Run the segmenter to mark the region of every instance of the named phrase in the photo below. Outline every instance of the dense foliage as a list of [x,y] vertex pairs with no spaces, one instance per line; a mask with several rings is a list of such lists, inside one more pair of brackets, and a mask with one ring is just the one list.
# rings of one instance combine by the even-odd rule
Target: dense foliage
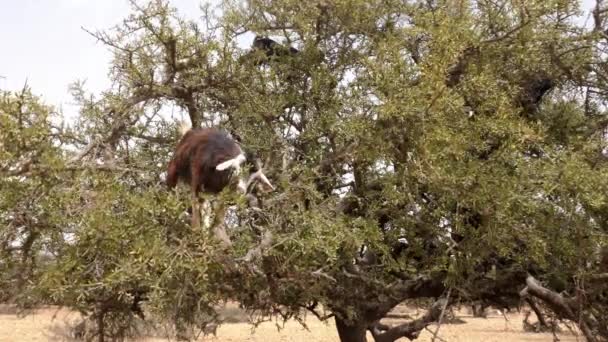
[[[96,98],[77,83],[71,89],[81,108],[76,122],[58,124],[60,118],[26,89],[16,93],[2,91],[0,103],[0,299],[29,306],[52,302],[80,310],[97,323],[98,338],[126,336],[134,320],[155,317],[174,323],[181,338],[187,338],[187,330],[214,321],[216,303],[235,299],[257,319],[273,316],[300,319],[307,313],[334,316],[342,341],[364,341],[368,329],[377,341],[392,341],[402,336],[412,339],[451,302],[480,302],[501,307],[514,307],[523,299],[530,305],[578,325],[589,341],[608,340],[608,176],[605,46],[608,41],[602,4],[596,6],[592,30],[575,23],[579,3],[572,0],[428,1],[376,0],[224,2],[218,15],[205,6],[201,22],[183,20],[169,4],[159,0],[143,4],[133,2],[133,12],[117,27],[93,34],[115,53],[109,74],[114,85]],[[244,146],[266,160],[265,169],[277,190],[259,194],[259,208],[250,208],[240,197],[227,191],[214,200],[231,205],[224,225],[231,241],[218,241],[214,229],[194,230],[189,225],[187,188],[169,192],[163,182],[166,166],[179,136],[173,109],[186,116],[193,126],[219,125],[238,137]],[[425,317],[389,328],[378,321],[404,300],[430,308]],[[236,44],[252,34],[268,35],[296,49],[276,48],[272,57],[258,49],[241,48]]]

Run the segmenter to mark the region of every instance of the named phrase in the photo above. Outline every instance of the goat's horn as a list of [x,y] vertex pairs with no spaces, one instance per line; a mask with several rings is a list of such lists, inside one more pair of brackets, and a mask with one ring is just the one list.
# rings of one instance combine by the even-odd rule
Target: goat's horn
[[271,190],[273,190],[275,189],[273,185],[270,182],[265,175],[261,169],[260,172],[258,176],[262,182],[266,184]]
[[274,191],[274,187],[270,182],[264,173],[263,169],[266,164],[270,161],[270,157],[269,156],[264,164],[260,159],[256,159],[256,164],[258,171],[254,173],[254,178],[258,178],[267,186],[272,190]]
[[231,167],[233,167],[237,170],[239,168],[241,163],[243,163],[246,159],[245,155],[241,153],[237,157],[233,158],[221,163],[216,166],[216,170],[221,171],[225,170]]
[[263,172],[263,169],[260,168],[259,170],[250,175],[249,179],[244,187],[248,188],[250,184],[251,184],[256,180],[254,179],[259,179],[267,186],[272,190],[275,190],[274,186],[273,186]]

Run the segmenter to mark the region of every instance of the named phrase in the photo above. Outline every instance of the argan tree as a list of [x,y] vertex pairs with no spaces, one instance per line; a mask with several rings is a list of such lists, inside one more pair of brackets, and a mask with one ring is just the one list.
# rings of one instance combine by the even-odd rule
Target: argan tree
[[[605,57],[607,9],[598,1],[590,30],[576,23],[579,3],[573,0],[427,1],[335,1],[253,0],[246,2],[224,2],[219,12],[203,6],[200,21],[184,20],[166,1],[132,2],[133,11],[117,28],[91,33],[114,53],[109,75],[114,85],[96,99],[77,83],[72,89],[81,114],[71,129],[54,130],[46,123],[26,131],[19,122],[19,97],[12,96],[0,115],[10,118],[8,129],[3,125],[0,142],[16,151],[0,155],[1,178],[0,203],[6,208],[22,203],[21,215],[1,215],[3,268],[31,267],[32,273],[7,273],[10,281],[31,276],[31,286],[19,295],[31,302],[46,300],[78,309],[96,322],[93,334],[99,340],[128,336],[133,320],[157,318],[173,323],[180,338],[188,340],[190,328],[201,328],[216,319],[216,303],[235,300],[257,320],[275,316],[302,321],[306,313],[335,321],[340,341],[365,342],[368,330],[376,341],[414,339],[452,303],[481,303],[502,308],[531,305],[542,319],[545,312],[578,326],[588,341],[608,340],[608,247],[608,169],[605,100],[608,89]],[[194,126],[222,126],[265,162],[265,171],[277,189],[272,193],[257,193],[255,205],[229,190],[211,199],[227,209],[213,229],[194,230],[189,226],[187,189],[169,192],[164,183],[164,172],[178,138],[175,112]],[[403,302],[427,308],[421,317],[393,327],[380,322],[392,308]],[[28,160],[23,151],[33,150],[52,157],[36,159],[38,173],[18,172]],[[31,236],[18,249],[28,251],[26,261],[7,248],[14,239]],[[32,142],[28,145],[12,144],[13,139]],[[226,231],[228,238],[218,238],[217,231]]]

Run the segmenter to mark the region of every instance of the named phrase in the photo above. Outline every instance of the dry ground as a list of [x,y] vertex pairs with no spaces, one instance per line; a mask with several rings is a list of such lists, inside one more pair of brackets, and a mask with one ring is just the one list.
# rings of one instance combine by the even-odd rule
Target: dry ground
[[[441,326],[438,336],[444,341],[455,342],[463,341],[472,342],[480,341],[484,342],[503,341],[553,341],[552,334],[525,333],[522,329],[522,315],[517,313],[507,314],[508,321],[503,316],[494,314],[485,319],[481,318],[474,318],[461,311],[457,316],[467,322],[463,324],[445,324]],[[0,342],[39,341],[73,341],[66,337],[66,326],[77,320],[79,316],[75,313],[54,308],[45,308],[25,317],[18,317],[12,309],[5,307],[0,307]],[[249,323],[228,323],[221,326],[217,329],[217,336],[200,337],[199,341],[251,341],[268,342],[291,341],[295,342],[314,341],[322,342],[339,341],[332,320],[324,323],[311,316],[307,320],[310,331],[303,329],[298,323],[292,322],[287,323],[282,331],[277,331],[275,323],[264,323],[253,332]],[[560,341],[577,341],[577,337],[567,330],[559,335]],[[424,330],[418,341],[430,341],[432,333]],[[157,337],[139,339],[143,342],[155,342],[168,341]],[[230,315],[239,315],[232,309],[227,311],[226,317],[230,319]],[[432,325],[428,328],[434,332],[436,326]],[[578,341],[585,341],[579,335]],[[407,308],[400,313],[408,313]],[[232,321],[239,320],[232,316]]]

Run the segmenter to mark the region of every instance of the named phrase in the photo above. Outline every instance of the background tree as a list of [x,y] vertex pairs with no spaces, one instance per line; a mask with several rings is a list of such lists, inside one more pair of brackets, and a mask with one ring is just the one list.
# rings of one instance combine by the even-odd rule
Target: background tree
[[62,179],[56,172],[63,164],[62,145],[69,135],[67,131],[64,137],[52,123],[52,119],[56,114],[52,108],[41,103],[26,84],[22,90],[16,92],[0,91],[0,189],[0,228],[0,254],[0,301],[20,299],[26,305],[29,298],[20,296],[19,289],[28,287],[31,281],[40,275],[40,264],[44,262],[55,245],[62,228],[56,225],[54,203],[48,196],[60,187]]
[[[577,1],[309,1],[224,2],[221,14],[214,17],[206,6],[202,24],[181,19],[167,2],[132,3],[133,11],[119,27],[92,34],[113,50],[114,58],[110,72],[114,84],[96,100],[77,83],[72,91],[82,110],[73,130],[59,130],[56,137],[69,141],[69,149],[45,140],[31,148],[57,154],[39,163],[56,175],[44,202],[53,228],[31,238],[38,253],[48,237],[53,257],[31,269],[32,288],[21,295],[32,300],[49,300],[80,310],[96,321],[96,338],[125,336],[131,320],[154,317],[170,321],[185,340],[191,327],[201,328],[216,318],[215,305],[224,300],[236,300],[258,320],[272,316],[303,321],[306,311],[324,319],[334,317],[341,341],[365,341],[368,329],[376,341],[393,341],[403,336],[414,340],[425,326],[437,320],[446,304],[456,301],[514,307],[524,298],[540,312],[547,309],[559,318],[577,324],[590,342],[608,338],[606,311],[606,238],[608,221],[605,91],[605,9],[600,2],[594,12],[594,29],[586,30],[573,23],[579,7]],[[221,125],[267,162],[265,170],[278,190],[271,194],[259,194],[257,211],[229,192],[216,199],[230,206],[224,225],[231,241],[226,245],[212,231],[192,231],[185,214],[189,194],[166,191],[162,175],[177,140],[176,123],[167,110],[172,105],[181,108],[193,126]],[[18,207],[5,199],[36,192],[37,174],[11,175],[25,163],[10,152],[0,158],[4,180],[13,182],[0,193],[6,208]],[[428,307],[428,312],[418,319],[391,328],[379,322],[393,308],[401,302]],[[237,39],[247,33],[273,37],[289,52],[269,56],[263,50],[238,48]],[[2,216],[5,245],[35,228],[32,208],[23,211],[30,221],[21,224],[15,214]],[[13,124],[1,135],[5,146],[21,129]],[[3,115],[18,119],[19,111],[9,104]],[[25,267],[11,254],[5,267]],[[35,134],[50,130],[44,119]]]

